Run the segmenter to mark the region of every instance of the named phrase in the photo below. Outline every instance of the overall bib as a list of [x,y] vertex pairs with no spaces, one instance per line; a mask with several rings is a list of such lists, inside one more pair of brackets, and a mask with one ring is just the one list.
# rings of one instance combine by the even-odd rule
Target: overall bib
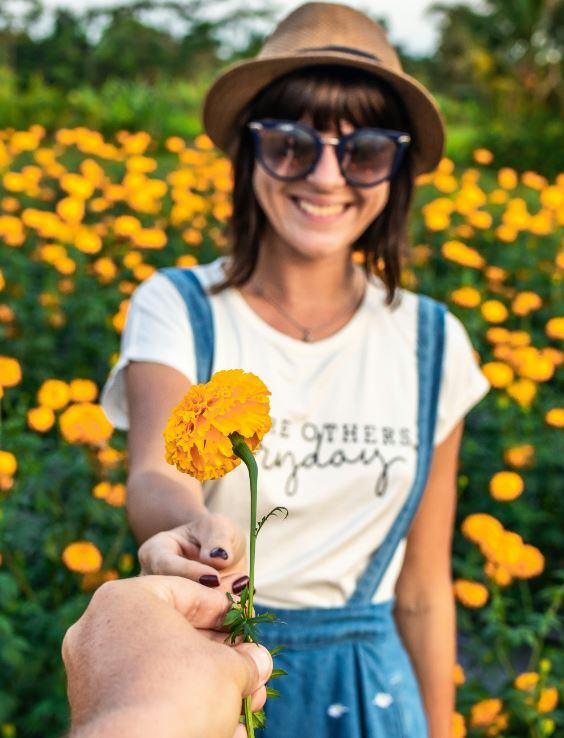
[[[334,608],[279,609],[255,605],[256,613],[274,612],[279,621],[263,626],[260,641],[269,648],[280,645],[285,647],[276,657],[276,667],[285,669],[289,675],[276,680],[272,685],[282,693],[279,698],[268,700],[266,705],[267,725],[262,735],[266,738],[300,738],[306,734],[312,738],[427,738],[428,730],[418,685],[407,653],[399,637],[392,614],[393,600],[372,605],[372,600],[398,545],[406,536],[426,485],[432,453],[444,347],[444,306],[424,296],[419,296],[417,346],[418,378],[418,453],[415,477],[410,493],[384,540],[373,553],[351,596],[343,607]],[[198,382],[208,381],[213,361],[213,321],[207,296],[195,275],[188,270],[172,268],[161,270],[175,285],[185,300],[194,335]]]

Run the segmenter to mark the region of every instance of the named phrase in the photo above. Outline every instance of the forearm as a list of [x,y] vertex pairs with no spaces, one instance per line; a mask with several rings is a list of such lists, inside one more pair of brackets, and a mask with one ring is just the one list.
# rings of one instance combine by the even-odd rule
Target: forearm
[[395,612],[396,623],[403,642],[409,654],[417,676],[429,724],[430,738],[449,738],[451,734],[451,723],[455,702],[455,692],[453,676],[456,653],[456,626],[455,607],[450,582],[446,583],[432,594],[421,598],[418,603],[403,606],[398,602]]
[[187,478],[175,478],[176,473],[180,477],[180,472],[164,472],[157,469],[144,469],[129,475],[127,483],[127,511],[129,524],[140,544],[156,533],[173,528],[186,523],[205,512],[201,488],[197,481]]

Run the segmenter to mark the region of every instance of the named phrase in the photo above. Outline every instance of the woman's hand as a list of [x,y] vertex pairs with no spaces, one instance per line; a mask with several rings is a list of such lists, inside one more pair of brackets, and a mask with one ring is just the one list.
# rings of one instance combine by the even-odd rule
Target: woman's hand
[[260,709],[266,700],[265,683],[272,672],[272,659],[267,650],[255,644],[246,643],[232,647],[225,644],[222,623],[230,604],[226,596],[177,577],[148,576],[108,583],[98,589],[80,620],[71,627],[65,637],[62,650],[67,675],[72,727],[69,738],[154,738],[244,738],[246,731],[238,722],[243,697],[252,695],[252,711]]
[[141,566],[141,574],[175,575],[187,578],[210,587],[239,594],[248,582],[245,538],[241,530],[228,518],[220,514],[205,511],[184,525],[156,534],[143,543],[139,550],[139,558]]

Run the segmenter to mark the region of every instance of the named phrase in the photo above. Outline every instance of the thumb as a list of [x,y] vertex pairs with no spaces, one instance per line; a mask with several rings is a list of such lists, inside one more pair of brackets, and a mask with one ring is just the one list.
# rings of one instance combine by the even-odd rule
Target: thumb
[[238,560],[244,552],[244,543],[241,536],[237,535],[237,530],[230,521],[222,516],[211,514],[201,521],[198,532],[200,547],[200,561],[207,561],[217,568],[222,568]]
[[246,697],[252,694],[266,683],[271,675],[273,667],[273,662],[271,654],[265,647],[255,643],[243,643],[234,647],[232,650],[238,654],[239,668],[238,680],[241,690],[242,696]]

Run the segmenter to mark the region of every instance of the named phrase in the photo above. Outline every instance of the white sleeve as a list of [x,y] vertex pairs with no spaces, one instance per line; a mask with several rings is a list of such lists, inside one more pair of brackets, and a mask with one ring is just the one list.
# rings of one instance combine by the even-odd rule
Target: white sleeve
[[465,329],[459,319],[449,312],[446,317],[446,325],[445,350],[434,442],[436,446],[444,441],[457,424],[487,393],[490,387],[489,382],[481,371],[474,355],[472,345]]
[[191,382],[195,382],[196,372],[193,345],[193,336],[184,301],[172,282],[166,276],[157,273],[141,284],[133,293],[129,307],[125,326],[121,339],[120,354],[119,359],[112,369],[103,389],[101,397],[101,404],[107,416],[114,426],[120,429],[127,430],[129,426],[124,377],[124,369],[130,361],[150,361],[171,366],[186,376]]

